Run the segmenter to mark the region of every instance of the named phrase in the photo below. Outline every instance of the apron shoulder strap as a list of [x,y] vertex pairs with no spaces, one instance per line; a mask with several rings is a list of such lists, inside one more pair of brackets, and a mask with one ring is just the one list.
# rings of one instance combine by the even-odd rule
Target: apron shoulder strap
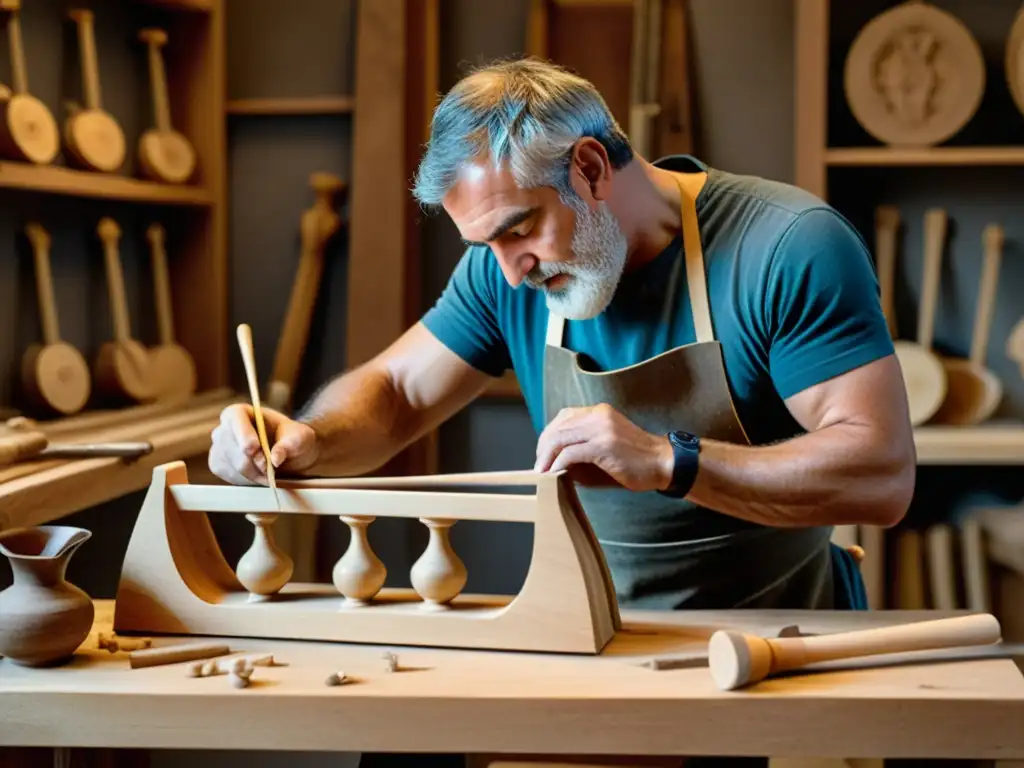
[[561,347],[563,342],[563,334],[565,319],[556,313],[549,311],[549,315],[546,332],[546,344],[550,346]]
[[[715,340],[708,296],[703,252],[695,201],[706,178],[706,173],[678,174],[674,176],[680,189],[681,197],[681,213],[687,281],[697,342],[707,342]],[[546,333],[546,345],[562,347],[565,318],[553,312],[549,312]]]
[[697,342],[708,342],[714,340],[714,336],[707,288],[704,259],[695,201],[706,178],[706,173],[676,174],[675,176],[681,195],[681,214],[687,282]]

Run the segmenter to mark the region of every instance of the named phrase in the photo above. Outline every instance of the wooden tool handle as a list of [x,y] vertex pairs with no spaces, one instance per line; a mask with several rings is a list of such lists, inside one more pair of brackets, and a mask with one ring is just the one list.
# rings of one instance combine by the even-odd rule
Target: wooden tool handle
[[985,613],[849,632],[794,638],[773,638],[769,640],[774,658],[772,672],[797,668],[811,663],[884,654],[990,644],[998,642],[1001,638],[1001,626],[993,615]]
[[917,343],[926,349],[931,349],[933,340],[935,315],[938,296],[942,255],[947,229],[947,213],[941,209],[930,209],[925,213],[924,226],[924,265]]
[[94,16],[91,10],[84,9],[74,9],[69,12],[69,17],[77,23],[77,28],[83,80],[85,108],[97,110],[101,109],[102,99],[98,71],[98,65],[93,28]]
[[68,459],[102,457],[112,457],[135,458],[147,455],[153,451],[153,445],[147,441],[125,441],[119,442],[72,444],[50,444],[40,453],[40,457]]
[[29,222],[24,229],[33,249],[37,292],[44,341],[48,346],[60,342],[59,323],[55,300],[49,254],[51,238],[47,231],[38,222]]
[[114,327],[114,336],[117,341],[126,341],[130,339],[130,326],[128,318],[127,302],[122,268],[118,248],[121,232],[120,228],[112,218],[104,217],[98,224],[97,233],[103,244],[109,297]]
[[45,435],[39,431],[6,435],[0,438],[0,467],[35,457],[47,447],[48,441]]
[[1004,240],[1004,230],[999,224],[989,224],[983,232],[984,260],[970,352],[970,360],[976,365],[984,368],[997,290],[997,285]]
[[147,230],[147,238],[150,245],[154,286],[155,299],[157,310],[158,331],[160,343],[166,345],[173,344],[175,339],[169,275],[166,258],[166,235],[164,227],[158,223],[152,223]]
[[327,241],[340,227],[340,218],[334,210],[334,197],[345,189],[345,185],[338,177],[328,173],[315,173],[309,178],[316,197],[314,205],[303,213],[300,224],[302,250],[281,334],[279,338],[272,371],[270,391],[274,406],[283,409],[288,405],[298,377],[304,351],[307,343],[310,324],[323,269],[323,250]]
[[899,208],[887,205],[876,208],[876,266],[879,282],[881,307],[892,338],[897,338],[894,290],[895,278],[896,240],[900,221]]
[[164,65],[161,49],[167,42],[167,34],[164,30],[155,28],[148,28],[140,31],[139,38],[148,45],[149,72],[151,89],[154,106],[154,119],[156,127],[159,131],[167,132],[171,130],[170,110]]
[[[247,323],[238,325],[237,332],[237,337],[246,374],[259,439],[264,455],[266,463],[266,473],[270,487],[274,490],[275,498],[277,493],[275,469],[271,461],[269,443],[261,407],[251,328]],[[278,508],[280,503],[278,499]]]
[[13,93],[18,94],[28,94],[28,83],[20,23],[20,11],[13,11],[8,21],[8,33],[11,62]]
[[979,614],[824,635],[769,638],[727,630],[716,631],[709,640],[708,657],[710,672],[717,686],[724,690],[732,690],[754,683],[778,673],[800,668],[813,663],[926,650],[955,648],[998,643],[1001,637],[1000,623],[990,613]]

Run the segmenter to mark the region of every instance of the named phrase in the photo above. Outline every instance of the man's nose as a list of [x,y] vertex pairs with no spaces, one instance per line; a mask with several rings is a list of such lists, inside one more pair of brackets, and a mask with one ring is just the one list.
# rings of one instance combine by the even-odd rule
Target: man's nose
[[527,250],[516,251],[506,248],[494,248],[495,253],[507,282],[514,288],[519,286],[525,277],[534,267],[539,260]]

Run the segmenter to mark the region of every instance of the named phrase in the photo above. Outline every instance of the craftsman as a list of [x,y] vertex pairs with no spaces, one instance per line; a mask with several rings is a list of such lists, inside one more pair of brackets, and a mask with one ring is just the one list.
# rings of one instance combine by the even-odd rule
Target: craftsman
[[[913,493],[916,461],[903,378],[882,313],[870,255],[855,229],[826,203],[791,185],[721,171],[685,155],[652,162],[637,155],[592,84],[549,63],[524,60],[493,64],[465,77],[440,102],[415,184],[416,198],[427,208],[443,207],[468,246],[442,296],[417,323],[376,359],[326,384],[295,420],[267,413],[273,461],[281,475],[353,475],[374,470],[468,404],[509,368],[514,369],[538,434],[535,470],[575,472],[581,501],[606,556],[622,606],[632,608],[865,608],[863,587],[851,555],[829,542],[835,524],[895,525],[904,515]],[[265,483],[264,464],[248,405],[227,408],[213,435],[210,470],[232,484]]]

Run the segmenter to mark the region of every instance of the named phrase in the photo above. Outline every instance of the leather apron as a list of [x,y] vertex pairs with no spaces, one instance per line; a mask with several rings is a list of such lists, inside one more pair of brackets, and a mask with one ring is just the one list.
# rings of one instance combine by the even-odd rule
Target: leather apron
[[[831,527],[775,529],[747,522],[654,492],[634,492],[617,485],[597,487],[576,483],[580,501],[606,557],[621,607],[646,609],[835,608],[833,589]],[[675,260],[671,281],[677,283],[684,265],[697,341],[614,371],[586,370],[579,355],[563,347],[564,317],[549,315],[544,358],[544,410],[547,423],[562,409],[607,403],[643,429],[659,435],[678,429],[720,441],[750,444],[732,402],[721,345],[714,337],[695,200],[707,175],[702,173],[675,174],[682,200],[683,257]],[[674,285],[668,285],[663,313],[671,310]]]

